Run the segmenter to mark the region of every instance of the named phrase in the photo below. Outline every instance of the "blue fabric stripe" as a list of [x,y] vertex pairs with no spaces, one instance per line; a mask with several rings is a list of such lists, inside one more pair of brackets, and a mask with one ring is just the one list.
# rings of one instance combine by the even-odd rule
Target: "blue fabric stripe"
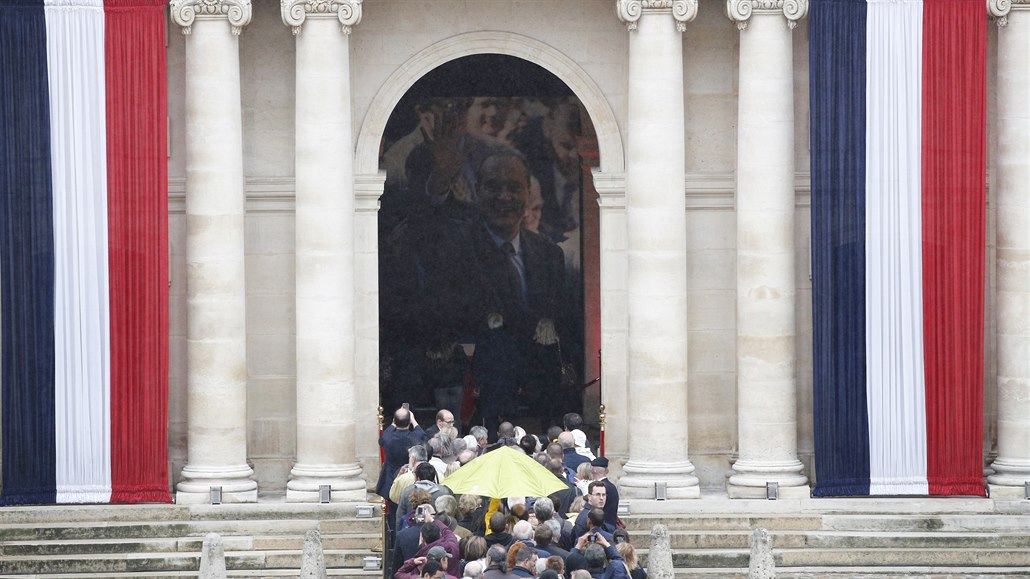
[[816,482],[813,496],[869,495],[869,446],[866,398],[865,311],[865,239],[866,4],[864,0],[813,0],[810,9],[810,97],[811,119],[812,239],[814,379],[814,418]]
[[0,8],[0,285],[0,315],[2,319],[2,346],[3,493],[0,504],[52,503],[56,500],[54,396],[54,264],[49,104],[45,15],[42,0],[7,0]]

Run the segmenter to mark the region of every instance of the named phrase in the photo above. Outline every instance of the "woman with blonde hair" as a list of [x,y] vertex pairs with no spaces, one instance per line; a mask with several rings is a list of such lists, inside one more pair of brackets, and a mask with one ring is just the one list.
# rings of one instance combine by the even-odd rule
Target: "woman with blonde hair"
[[647,575],[646,570],[639,566],[634,547],[628,542],[624,541],[615,545],[617,551],[622,558],[629,572],[631,579],[647,579]]
[[454,461],[447,465],[445,469],[445,475],[444,473],[445,478],[450,476],[459,470],[460,467],[462,466],[460,462]]
[[580,494],[585,496],[589,495],[588,486],[591,481],[592,483],[592,466],[589,460],[578,465],[575,473],[576,479],[575,484],[580,490]]

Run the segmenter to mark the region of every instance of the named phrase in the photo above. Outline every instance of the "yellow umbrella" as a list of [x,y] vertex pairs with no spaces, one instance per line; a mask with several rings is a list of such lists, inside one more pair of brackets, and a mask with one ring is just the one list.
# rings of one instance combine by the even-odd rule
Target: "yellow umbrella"
[[518,450],[504,446],[475,458],[442,481],[454,494],[470,494],[498,498],[526,496],[547,496],[558,491],[565,490],[568,486],[535,460]]

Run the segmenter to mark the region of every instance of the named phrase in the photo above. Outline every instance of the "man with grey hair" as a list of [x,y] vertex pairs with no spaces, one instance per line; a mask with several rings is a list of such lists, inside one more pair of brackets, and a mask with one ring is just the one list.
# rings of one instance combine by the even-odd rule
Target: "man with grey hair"
[[487,560],[488,566],[483,574],[483,579],[518,579],[516,576],[508,572],[506,568],[507,560],[507,549],[501,545],[497,544],[490,547],[487,552]]
[[584,456],[576,453],[575,440],[571,432],[562,432],[558,438],[558,443],[562,449],[562,458],[563,466],[575,472],[578,466],[582,463],[590,461]]
[[434,506],[437,513],[442,513],[454,518],[457,508],[457,501],[453,495],[443,495],[436,498],[434,502]]
[[[556,556],[560,557],[564,560],[568,558],[571,553],[557,545],[557,541],[552,542],[553,539],[560,536],[560,526],[555,519],[550,519],[544,523],[537,526],[534,536],[537,549],[548,554],[548,556]],[[553,530],[556,525],[559,530],[559,534],[555,534]],[[554,525],[549,524],[554,522]]]
[[445,476],[446,472],[447,464],[455,459],[453,451],[453,440],[439,434],[429,439],[428,443],[433,455],[429,462],[437,471],[438,480],[442,480]]
[[[512,527],[512,534],[515,542],[523,543],[537,552],[538,557],[545,558],[551,554],[538,548],[534,540],[534,530],[532,526],[528,521],[520,520]],[[528,550],[523,548],[523,551]]]
[[476,451],[472,449],[467,448],[458,454],[458,463],[461,465],[465,465],[477,456]]
[[464,571],[464,575],[463,579],[483,579],[483,567],[481,562],[477,560],[466,563]]
[[537,520],[538,524],[546,521],[552,517],[554,513],[553,503],[549,497],[539,497],[534,501],[533,508],[534,514]]
[[417,444],[408,448],[408,454],[409,460],[407,465],[401,468],[389,490],[389,500],[396,504],[400,502],[403,490],[415,482],[416,479],[414,473],[416,467],[427,460],[428,454],[426,447],[422,444]]
[[477,441],[478,446],[475,450],[477,456],[480,455],[488,444],[489,433],[487,428],[478,425],[472,427],[468,433]]

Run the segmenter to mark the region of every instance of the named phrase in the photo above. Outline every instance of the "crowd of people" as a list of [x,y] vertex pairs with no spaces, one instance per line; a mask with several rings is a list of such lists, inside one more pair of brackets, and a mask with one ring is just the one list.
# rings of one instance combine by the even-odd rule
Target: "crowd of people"
[[[576,413],[565,414],[562,426],[553,426],[539,436],[504,421],[493,434],[482,426],[474,426],[462,437],[449,410],[440,410],[432,427],[423,430],[408,407],[399,408],[380,438],[385,460],[376,491],[386,500],[389,541],[386,572],[395,579],[514,579],[532,577],[543,579],[646,579],[646,571],[638,565],[635,550],[618,517],[619,496],[616,485],[608,479],[608,459],[594,456],[582,427],[582,418]],[[557,480],[559,490],[547,496],[488,497],[471,494],[454,495],[445,480],[475,458],[508,446],[533,458]]]

